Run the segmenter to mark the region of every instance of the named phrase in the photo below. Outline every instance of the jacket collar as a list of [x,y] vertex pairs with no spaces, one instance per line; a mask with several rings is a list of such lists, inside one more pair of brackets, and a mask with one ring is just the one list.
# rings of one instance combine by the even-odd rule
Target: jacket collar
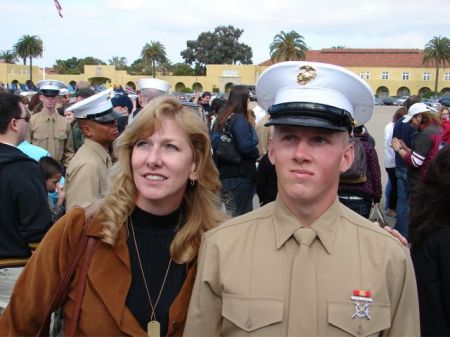
[[[337,197],[335,201],[311,226],[311,227],[317,234],[320,241],[326,250],[328,254],[331,254],[334,244],[337,228],[341,214],[341,208]],[[291,238],[296,231],[303,226],[298,220],[279,198],[276,199],[274,210],[274,223],[277,249],[280,249],[286,242],[290,238]]]

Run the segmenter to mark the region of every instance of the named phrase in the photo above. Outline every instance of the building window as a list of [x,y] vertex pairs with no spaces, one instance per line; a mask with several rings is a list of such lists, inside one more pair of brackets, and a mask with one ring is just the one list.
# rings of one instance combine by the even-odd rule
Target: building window
[[365,80],[369,80],[370,78],[370,72],[360,72],[360,77]]
[[410,73],[408,72],[403,72],[402,75],[402,80],[406,81],[410,79]]
[[449,81],[450,81],[450,72],[446,72],[444,75],[444,80]]
[[431,73],[425,72],[427,73],[423,73],[423,80],[426,81],[430,81],[431,79]]
[[382,71],[381,78],[383,80],[389,80],[389,72],[385,71],[383,73]]

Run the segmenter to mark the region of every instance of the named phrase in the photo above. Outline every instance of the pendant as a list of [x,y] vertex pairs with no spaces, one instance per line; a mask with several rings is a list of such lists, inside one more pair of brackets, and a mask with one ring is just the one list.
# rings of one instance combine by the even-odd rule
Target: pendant
[[158,321],[154,320],[151,321],[147,323],[147,333],[149,337],[160,337],[160,324]]

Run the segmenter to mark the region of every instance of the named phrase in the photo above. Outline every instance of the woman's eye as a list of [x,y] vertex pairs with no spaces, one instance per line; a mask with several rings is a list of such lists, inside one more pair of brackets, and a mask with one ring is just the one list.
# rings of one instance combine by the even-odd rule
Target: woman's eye
[[168,144],[165,145],[166,148],[172,150],[178,150],[178,147],[173,144],[168,143]]
[[146,141],[139,141],[136,143],[136,147],[141,148],[147,148],[151,145]]

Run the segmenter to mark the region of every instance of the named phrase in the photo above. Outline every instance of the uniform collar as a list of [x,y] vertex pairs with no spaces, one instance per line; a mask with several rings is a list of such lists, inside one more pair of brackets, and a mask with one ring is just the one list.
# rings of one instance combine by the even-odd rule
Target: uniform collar
[[[321,242],[328,253],[331,254],[334,243],[337,227],[340,221],[338,221],[341,216],[341,209],[337,197],[335,201],[311,226],[311,227],[317,234]],[[290,238],[291,238],[296,231],[303,226],[298,220],[279,198],[276,199],[274,213],[274,220],[276,241],[277,249],[280,249],[286,242]]]
[[107,163],[110,158],[110,156],[108,152],[103,146],[96,142],[87,138],[85,138],[84,143],[95,152],[99,155],[103,162]]

